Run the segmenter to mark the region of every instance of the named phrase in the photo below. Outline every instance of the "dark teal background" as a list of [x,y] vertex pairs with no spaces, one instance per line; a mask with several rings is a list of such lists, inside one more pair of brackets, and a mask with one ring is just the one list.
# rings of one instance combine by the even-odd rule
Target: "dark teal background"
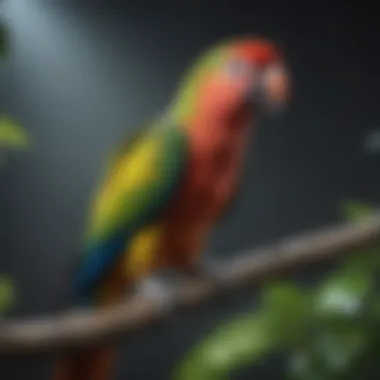
[[[244,189],[233,216],[218,228],[209,247],[211,254],[229,256],[237,250],[273,241],[283,236],[308,230],[339,220],[338,203],[348,197],[379,201],[379,157],[363,153],[363,143],[367,132],[380,127],[380,60],[378,44],[379,29],[374,10],[363,2],[354,6],[342,1],[328,3],[284,1],[247,2],[237,1],[119,1],[111,0],[97,1],[11,0],[2,4],[10,29],[12,49],[9,59],[0,69],[0,110],[9,113],[29,131],[34,141],[33,150],[13,156],[0,173],[0,271],[14,276],[19,294],[14,315],[34,315],[51,312],[68,283],[65,271],[79,247],[89,196],[98,178],[99,166],[108,150],[121,138],[142,122],[157,115],[167,104],[182,72],[201,50],[226,37],[249,33],[259,33],[279,41],[287,53],[294,78],[295,97],[287,112],[277,119],[263,121],[249,152]],[[116,379],[167,379],[174,363],[220,321],[252,305],[251,291],[223,303],[214,303],[193,315],[176,320],[158,330],[143,335],[126,344],[120,355]],[[47,379],[46,358],[17,363],[0,363],[0,379]],[[270,363],[238,378],[281,379],[279,366]],[[303,281],[319,276],[321,271],[299,274]]]

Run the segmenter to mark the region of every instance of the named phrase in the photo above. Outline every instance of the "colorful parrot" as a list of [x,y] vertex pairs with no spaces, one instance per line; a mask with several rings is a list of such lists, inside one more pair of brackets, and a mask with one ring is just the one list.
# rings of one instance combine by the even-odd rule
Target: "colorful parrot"
[[[202,273],[200,254],[213,227],[226,211],[237,191],[246,146],[261,114],[284,105],[289,96],[289,76],[281,51],[271,42],[262,38],[248,37],[228,41],[220,44],[201,55],[184,78],[174,99],[167,111],[150,123],[120,147],[109,163],[104,179],[93,200],[83,252],[74,279],[74,296],[77,304],[101,308],[120,302],[125,296],[125,290],[162,268],[175,268],[181,273]],[[55,380],[109,380],[113,354],[112,347],[97,347],[63,357],[56,365]]]

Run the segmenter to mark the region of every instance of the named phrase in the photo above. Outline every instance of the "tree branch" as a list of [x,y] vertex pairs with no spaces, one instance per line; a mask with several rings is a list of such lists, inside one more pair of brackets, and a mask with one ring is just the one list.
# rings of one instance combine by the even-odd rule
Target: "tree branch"
[[[205,281],[184,281],[177,289],[178,311],[184,311],[196,306],[226,291],[237,290],[261,281],[274,275],[281,275],[302,264],[311,264],[336,258],[342,253],[353,252],[358,248],[368,247],[380,241],[380,212],[356,224],[344,224],[292,238],[285,239],[271,246],[242,253],[220,266],[222,280],[216,284]],[[121,336],[125,337],[126,333],[138,331],[163,320],[173,313],[165,312],[152,300],[136,297],[127,302],[106,310],[94,311],[72,311],[49,317],[33,319],[3,321],[0,325],[0,356],[49,353],[93,345],[99,342],[103,343]]]

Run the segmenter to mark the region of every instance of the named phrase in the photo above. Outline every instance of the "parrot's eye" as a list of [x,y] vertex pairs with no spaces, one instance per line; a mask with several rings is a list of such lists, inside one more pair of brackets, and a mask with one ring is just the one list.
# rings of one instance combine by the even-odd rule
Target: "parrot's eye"
[[227,64],[227,70],[228,74],[235,77],[240,76],[244,76],[248,74],[249,74],[250,70],[248,63],[242,60],[232,60],[234,61],[229,61]]

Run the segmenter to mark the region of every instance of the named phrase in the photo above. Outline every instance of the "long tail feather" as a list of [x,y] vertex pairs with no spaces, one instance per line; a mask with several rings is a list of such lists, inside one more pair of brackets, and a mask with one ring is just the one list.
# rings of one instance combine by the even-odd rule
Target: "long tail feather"
[[[92,347],[68,353],[58,358],[54,364],[52,380],[112,380],[113,367],[115,360],[117,348],[111,345],[99,345],[101,346]],[[105,308],[113,305],[119,301],[124,297],[126,289],[126,281],[123,277],[122,268],[119,266],[112,271],[102,287],[97,299],[98,302],[94,306],[94,310],[100,308]]]
[[88,349],[87,350],[69,354],[61,358],[59,358],[55,365],[53,376],[53,380],[107,380],[112,378],[112,369],[115,357],[115,348],[107,346],[94,348]]

